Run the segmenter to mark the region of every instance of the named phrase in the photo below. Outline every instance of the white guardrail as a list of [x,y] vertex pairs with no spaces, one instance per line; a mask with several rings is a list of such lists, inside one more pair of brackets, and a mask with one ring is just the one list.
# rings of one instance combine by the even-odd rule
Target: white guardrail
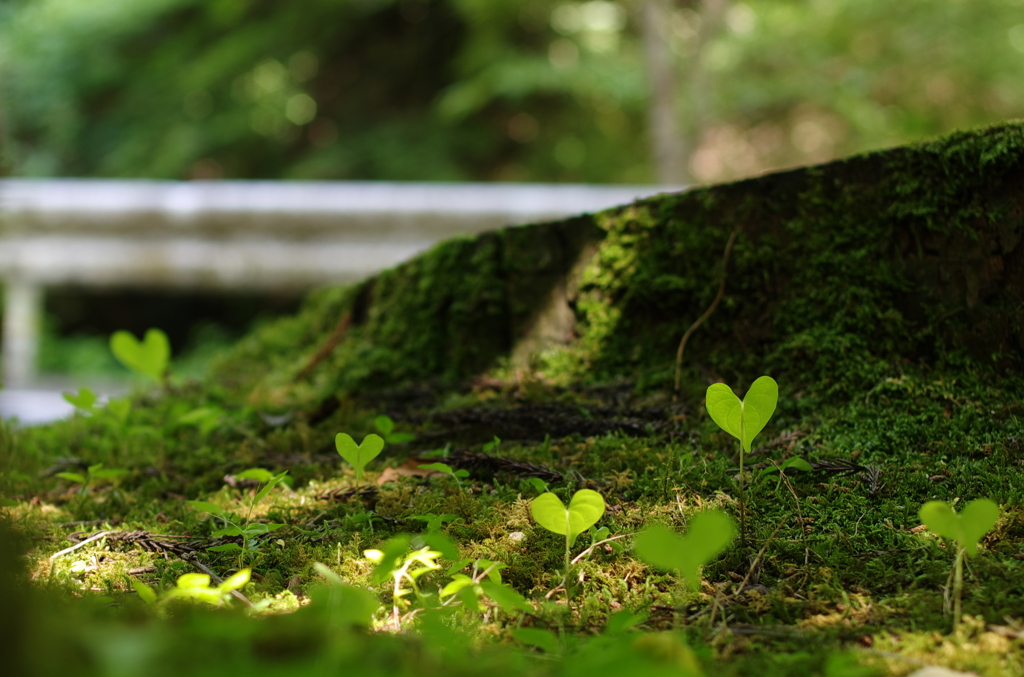
[[35,361],[45,288],[57,285],[215,289],[305,289],[316,285],[357,281],[403,261],[448,237],[477,233],[510,225],[551,220],[605,209],[680,187],[548,184],[226,181],[175,181],[75,179],[0,179],[0,277],[4,290],[2,373],[5,388],[20,388],[35,382]]

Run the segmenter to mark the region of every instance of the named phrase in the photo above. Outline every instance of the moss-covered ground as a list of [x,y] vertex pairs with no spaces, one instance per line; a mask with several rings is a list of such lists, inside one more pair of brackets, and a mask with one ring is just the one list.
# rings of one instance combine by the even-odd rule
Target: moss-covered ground
[[[170,383],[138,392],[125,419],[102,408],[47,427],[0,429],[5,567],[3,593],[6,653],[24,675],[279,674],[539,674],[904,675],[933,664],[999,677],[1024,674],[1024,509],[1024,416],[1021,339],[1024,207],[1021,127],[1013,124],[815,168],[661,198],[569,222],[526,227],[448,244],[360,286],[316,292],[296,316],[265,327],[232,348],[205,381]],[[780,382],[780,405],[746,461],[747,537],[704,566],[699,592],[684,592],[676,576],[653,570],[633,554],[630,535],[659,522],[683,532],[692,516],[711,507],[738,515],[736,442],[707,418],[702,393],[721,379],[741,392],[763,372]],[[503,563],[502,582],[526,598],[526,609],[437,594],[455,575],[452,552],[398,600],[364,553],[406,533],[422,540],[428,516],[464,558]],[[943,600],[953,548],[921,527],[917,510],[929,499],[963,504],[980,496],[999,502],[1002,515],[966,568],[962,622],[956,632]],[[569,600],[559,586],[565,541],[532,522],[529,504],[546,485],[565,500],[579,487],[600,491],[609,508],[597,525],[622,539],[593,548],[572,568]],[[249,567],[253,576],[231,608],[208,612],[187,603],[145,603],[134,583],[165,591],[203,567],[223,578]],[[369,466],[361,487],[333,448],[338,431],[363,439],[384,413],[415,440],[390,443]],[[740,231],[727,268],[725,299],[686,347],[679,393],[672,388],[677,342],[717,293],[723,245],[733,229]],[[553,298],[571,310],[573,327],[523,360],[514,347],[536,335],[539,312]],[[249,523],[284,525],[254,538],[249,552],[229,549],[240,539],[214,536],[223,521],[187,503],[204,500]],[[253,467],[290,477],[253,507],[258,486],[238,476]],[[128,472],[82,485],[57,473],[83,473],[97,464]],[[318,563],[371,597],[372,619],[358,612],[367,596],[348,588],[328,588]],[[471,474],[462,481],[418,469],[440,459]],[[814,469],[779,473],[775,466],[798,455]],[[588,552],[593,537],[583,534],[572,554]]]

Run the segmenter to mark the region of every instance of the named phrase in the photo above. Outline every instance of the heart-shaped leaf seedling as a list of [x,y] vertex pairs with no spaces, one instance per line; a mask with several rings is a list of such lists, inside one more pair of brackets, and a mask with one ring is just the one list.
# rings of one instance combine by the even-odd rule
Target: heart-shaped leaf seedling
[[126,331],[117,331],[110,338],[110,349],[118,361],[135,373],[153,378],[158,381],[163,381],[168,366],[170,355],[170,346],[169,341],[165,333],[159,329],[151,328],[146,333],[143,341],[139,342],[132,334]]
[[680,536],[664,525],[655,525],[640,533],[635,540],[635,551],[639,557],[652,566],[665,571],[678,571],[692,591],[698,590],[700,584],[699,569],[726,548],[736,536],[736,530],[732,520],[723,511],[709,510],[699,514],[692,519],[686,535]]
[[64,400],[87,415],[93,413],[97,398],[94,392],[87,388],[81,388],[78,393],[64,392],[62,396]]
[[597,522],[605,511],[604,499],[598,492],[587,489],[581,489],[574,494],[567,509],[555,493],[543,493],[532,501],[531,512],[536,522],[545,528],[557,534],[566,535],[569,547],[574,543],[579,534],[584,532]]
[[384,446],[384,440],[376,434],[370,434],[366,436],[361,444],[357,445],[351,436],[339,432],[336,436],[336,448],[341,457],[354,467],[357,485],[361,482],[363,470],[367,463],[379,455]]
[[753,440],[765,426],[775,410],[778,398],[778,384],[769,376],[761,376],[750,386],[742,402],[727,385],[720,383],[714,384],[709,387],[706,394],[706,407],[712,419],[724,430],[741,441],[743,450],[749,454]]
[[958,515],[947,503],[940,501],[931,501],[924,504],[919,511],[920,520],[934,533],[958,543],[968,555],[976,555],[979,541],[995,525],[1000,513],[999,506],[991,500],[983,498],[970,501]]

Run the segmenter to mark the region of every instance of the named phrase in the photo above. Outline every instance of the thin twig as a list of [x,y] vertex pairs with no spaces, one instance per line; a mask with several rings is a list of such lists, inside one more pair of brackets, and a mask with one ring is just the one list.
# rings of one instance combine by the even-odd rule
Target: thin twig
[[52,561],[58,557],[74,551],[88,544],[96,541],[108,535],[111,531],[100,531],[92,536],[70,547],[53,554],[49,559]]
[[776,527],[754,559],[746,575],[739,586],[737,590],[733,595],[734,598],[741,594],[755,571],[759,565],[761,559],[779,531],[789,516],[786,516]]
[[348,311],[340,319],[334,330],[321,349],[310,358],[305,366],[294,379],[296,382],[304,379],[309,376],[322,361],[327,358],[343,338],[352,321],[352,312]]
[[592,552],[597,546],[605,544],[609,542],[636,535],[636,533],[631,533],[629,534],[623,534],[605,539],[594,544],[583,551],[572,560],[570,564],[574,565],[578,563]]
[[[800,522],[800,530],[801,536],[805,549],[805,567],[809,567],[810,549],[807,540],[805,528],[805,522],[800,504],[800,501],[791,483],[782,468],[773,460],[771,462],[779,471],[780,480],[785,483],[787,488],[793,497],[795,502],[798,518]],[[805,575],[807,573],[805,568]]]
[[683,336],[678,347],[676,359],[675,380],[674,393],[677,398],[680,390],[682,359],[685,347],[691,335],[715,310],[723,297],[726,283],[727,275],[726,267],[731,251],[739,230],[734,230],[726,245],[722,261],[722,276],[719,288],[715,298],[709,307],[690,327]]

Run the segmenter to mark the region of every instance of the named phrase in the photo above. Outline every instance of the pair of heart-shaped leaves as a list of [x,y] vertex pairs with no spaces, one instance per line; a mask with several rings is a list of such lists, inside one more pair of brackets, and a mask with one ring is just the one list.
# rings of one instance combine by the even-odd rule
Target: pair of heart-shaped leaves
[[920,520],[934,533],[956,542],[962,546],[967,554],[972,556],[976,554],[978,544],[982,537],[992,529],[998,519],[1000,512],[999,506],[991,500],[983,498],[970,501],[958,515],[947,503],[940,501],[931,501],[924,504],[919,511]]
[[66,392],[62,393],[63,399],[77,409],[87,414],[92,414],[97,401],[97,397],[94,392],[87,388],[80,388],[79,393]]
[[542,494],[531,502],[531,512],[536,522],[550,531],[566,536],[570,546],[575,543],[576,538],[596,523],[604,513],[606,507],[603,497],[598,492],[587,489],[581,489],[574,494],[567,509],[558,496],[550,492]]
[[159,329],[151,328],[146,333],[143,341],[139,341],[130,333],[126,331],[117,331],[110,338],[110,348],[116,359],[133,372],[161,381],[164,379],[170,357],[170,346],[169,341],[165,333]]
[[378,456],[384,447],[384,439],[374,433],[366,436],[361,444],[357,445],[352,437],[344,433],[337,433],[336,438],[336,449],[343,459],[353,466],[357,485],[361,482],[363,470],[368,462]]
[[686,535],[680,536],[664,525],[654,525],[637,536],[634,543],[635,551],[639,557],[652,566],[665,571],[678,571],[692,590],[698,590],[700,584],[699,569],[726,548],[735,538],[736,530],[732,520],[722,511],[710,510],[699,514],[692,519]]
[[718,383],[709,386],[706,395],[706,407],[712,419],[724,430],[741,441],[743,450],[750,453],[752,440],[761,432],[774,412],[777,404],[778,396],[778,385],[770,376],[762,376],[754,381],[748,390],[744,400],[740,400],[726,384]]

